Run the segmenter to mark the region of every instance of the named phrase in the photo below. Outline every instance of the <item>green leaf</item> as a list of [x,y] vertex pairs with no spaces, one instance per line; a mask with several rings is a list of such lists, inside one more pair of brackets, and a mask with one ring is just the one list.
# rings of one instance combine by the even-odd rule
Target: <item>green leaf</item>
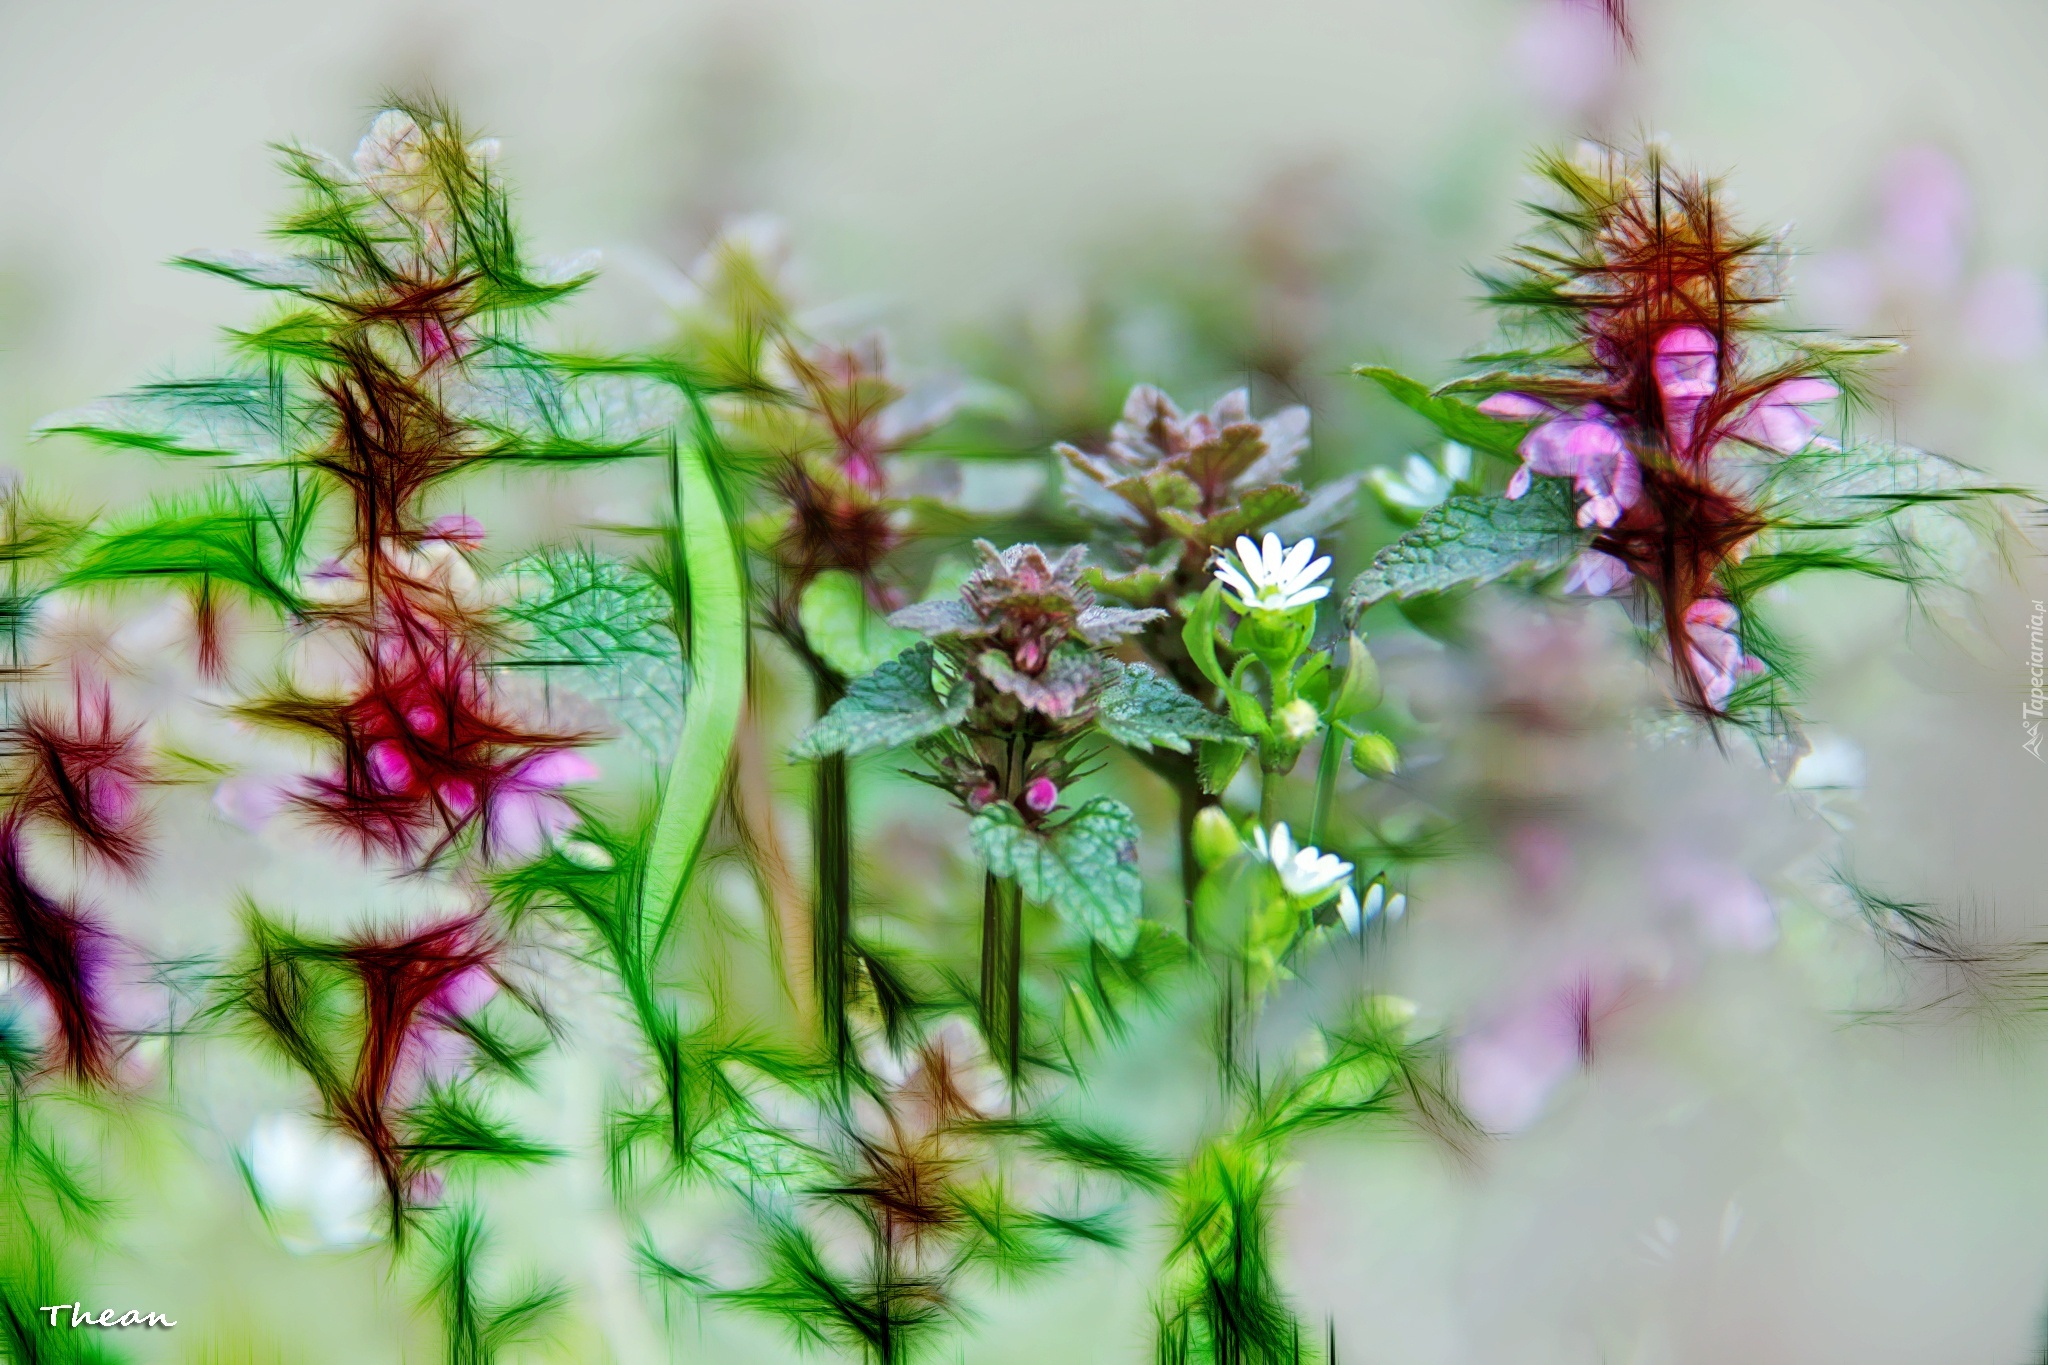
[[1384,366],[1360,365],[1352,372],[1376,382],[1389,396],[1431,422],[1447,438],[1514,463],[1520,464],[1519,445],[1529,424],[1497,420],[1479,411],[1476,406],[1434,391],[1415,380]]
[[1522,499],[1457,496],[1432,509],[1415,529],[1381,550],[1352,585],[1345,601],[1345,619],[1353,621],[1380,600],[1478,586],[1518,572],[1547,573],[1567,563],[1586,547],[1592,536],[1576,526],[1569,484],[1559,479],[1538,479]]
[[1204,792],[1213,795],[1222,793],[1236,775],[1250,749],[1248,744],[1223,741],[1205,741],[1199,745],[1197,762],[1198,776]]
[[464,1088],[438,1086],[430,1089],[421,1101],[406,1111],[403,1122],[404,1148],[408,1154],[435,1159],[465,1158],[499,1164],[521,1165],[541,1162],[564,1154],[559,1150],[524,1138],[504,1122],[486,1112],[473,1094]]
[[1234,724],[1213,712],[1170,681],[1143,664],[1125,665],[1111,660],[1112,682],[1099,694],[1097,719],[1102,729],[1114,739],[1130,748],[1149,751],[1156,746],[1185,754],[1193,740],[1239,741],[1243,736]]
[[1368,712],[1379,704],[1383,690],[1376,662],[1359,635],[1354,632],[1349,636],[1345,671],[1324,713],[1328,723],[1341,723]]
[[278,461],[304,433],[296,417],[288,412],[280,390],[260,371],[248,370],[214,377],[161,381],[45,419],[34,428],[37,437],[68,433],[111,447],[145,450],[166,455]]
[[678,538],[688,594],[690,693],[683,729],[652,830],[640,907],[640,946],[645,959],[655,958],[671,927],[724,786],[725,771],[738,726],[746,685],[748,608],[738,523],[715,481],[707,451],[695,441],[679,450],[676,490]]
[[1191,658],[1204,677],[1219,688],[1230,689],[1231,683],[1217,656],[1216,639],[1222,612],[1221,585],[1212,581],[1189,611],[1182,632],[1182,638]]
[[536,552],[507,567],[518,596],[501,611],[522,636],[497,665],[517,669],[544,669],[557,676],[566,672],[568,688],[601,704],[647,752],[665,759],[683,713],[684,667],[674,628],[674,604],[664,586],[647,572],[584,546]]
[[799,620],[810,648],[843,676],[854,678],[875,670],[918,641],[918,634],[891,626],[869,604],[859,579],[844,571],[826,571],[807,585],[799,604]]
[[73,565],[58,582],[60,587],[90,586],[147,578],[200,579],[242,587],[253,597],[282,611],[298,611],[302,605],[297,589],[298,571],[313,513],[312,499],[304,498],[280,508],[260,490],[245,483],[218,485],[197,499],[164,500],[133,519],[116,524],[84,542]]
[[904,745],[961,723],[971,701],[972,687],[963,681],[943,700],[932,685],[933,650],[929,644],[919,644],[848,685],[845,695],[798,741],[791,754],[797,759],[813,759],[832,753],[854,754]]
[[1115,953],[1126,953],[1135,945],[1142,908],[1142,882],[1136,865],[1138,828],[1130,809],[1112,798],[1097,795],[1056,826],[1041,832],[1028,827],[1012,805],[997,802],[976,815],[969,833],[992,874],[1016,880],[1028,899],[1047,906]]

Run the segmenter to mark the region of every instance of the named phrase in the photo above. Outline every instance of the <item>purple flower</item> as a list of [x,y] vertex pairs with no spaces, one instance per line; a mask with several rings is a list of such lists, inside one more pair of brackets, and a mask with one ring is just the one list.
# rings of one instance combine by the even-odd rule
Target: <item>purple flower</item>
[[1800,378],[1783,382],[1766,391],[1727,430],[1731,436],[1786,455],[1797,454],[1813,443],[1821,423],[1804,410],[1804,406],[1829,401],[1840,395],[1837,386],[1824,379]]
[[1740,615],[1734,606],[1720,599],[1707,598],[1694,602],[1684,613],[1688,659],[1708,703],[1718,708],[1743,677],[1764,671],[1764,664],[1744,654],[1735,630]]
[[1049,777],[1039,776],[1028,783],[1023,793],[1022,802],[1024,809],[1033,814],[1042,815],[1052,810],[1057,803],[1059,794],[1058,786]]
[[513,862],[534,856],[576,824],[579,818],[573,808],[555,792],[570,783],[594,780],[599,774],[594,762],[576,751],[561,749],[537,754],[512,769],[497,785],[487,813],[487,842],[494,856]]
[[1549,416],[1525,435],[1519,447],[1524,463],[1510,480],[1505,496],[1516,500],[1528,492],[1534,474],[1573,478],[1578,491],[1587,497],[1576,516],[1579,526],[1612,527],[1641,495],[1641,470],[1631,449],[1609,423],[1607,412],[1596,404],[1566,414],[1550,405],[1516,392],[1490,396],[1478,406],[1487,415],[1513,420],[1528,420]]
[[1563,587],[1566,594],[1581,594],[1593,596],[1606,596],[1622,589],[1631,581],[1632,575],[1626,563],[1618,558],[1600,551],[1588,549],[1580,554],[1571,567]]
[[1666,331],[1658,340],[1652,366],[1672,447],[1681,452],[1691,449],[1695,419],[1699,408],[1714,395],[1718,386],[1720,345],[1713,334],[1700,326],[1682,326]]

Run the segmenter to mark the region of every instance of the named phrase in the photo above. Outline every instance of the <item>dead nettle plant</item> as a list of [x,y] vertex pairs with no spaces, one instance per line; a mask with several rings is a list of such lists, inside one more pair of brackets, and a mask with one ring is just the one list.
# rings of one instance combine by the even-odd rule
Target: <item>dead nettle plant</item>
[[[449,483],[487,469],[570,467],[666,452],[677,502],[685,482],[663,410],[638,410],[624,387],[579,381],[526,340],[528,323],[591,278],[585,266],[538,268],[523,255],[492,141],[470,140],[446,108],[409,104],[381,114],[348,165],[303,147],[281,149],[302,201],[275,229],[284,255],[193,254],[178,263],[259,290],[279,302],[255,327],[229,332],[231,365],[219,375],[168,378],[42,424],[111,447],[230,466],[212,487],[112,520],[76,549],[60,581],[76,591],[174,585],[190,597],[200,671],[234,693],[233,718],[307,742],[321,756],[314,770],[290,778],[236,777],[220,785],[215,803],[227,817],[253,827],[286,810],[396,876],[445,878],[471,902],[468,910],[333,937],[250,908],[246,949],[220,975],[212,1018],[254,1036],[311,1084],[319,1127],[300,1146],[339,1133],[368,1164],[394,1245],[437,1201],[449,1174],[549,1154],[489,1114],[481,1087],[492,1072],[519,1076],[546,1039],[537,998],[509,974],[507,926],[494,917],[487,871],[531,862],[559,846],[581,818],[566,789],[598,775],[583,749],[600,736],[556,724],[504,686],[503,668],[524,662],[621,665],[619,651],[588,646],[625,616],[652,688],[673,687],[675,612],[646,610],[647,587],[602,565],[575,581],[483,573],[484,527],[447,504]],[[646,853],[652,898],[627,946],[642,961],[654,953],[711,806],[702,781],[670,785]],[[232,610],[267,614],[290,629],[285,665],[266,686],[238,676],[226,626]],[[445,1250],[482,1244],[450,1224],[428,1239]],[[714,499],[698,499],[716,545],[730,545]],[[673,526],[656,584],[682,571]],[[310,1157],[295,1148],[267,1164],[295,1167]],[[512,1304],[502,1326],[529,1317]]]
[[989,1046],[1013,1083],[1021,1082],[1026,1036],[1023,989],[1025,904],[1048,907],[1076,934],[1117,959],[1132,956],[1148,929],[1137,862],[1138,825],[1128,805],[1105,793],[1069,807],[1064,790],[1091,769],[1103,738],[1140,751],[1161,746],[1186,750],[1201,739],[1242,739],[1237,729],[1144,664],[1125,664],[1110,649],[1163,614],[1157,609],[1101,606],[1082,578],[1084,551],[1077,546],[1053,558],[1033,544],[1001,549],[980,541],[981,562],[954,597],[935,598],[898,611],[890,622],[928,639],[849,685],[846,694],[798,744],[798,755],[851,754],[910,746],[925,763],[924,779],[945,792],[969,815],[971,839],[986,866],[980,934],[979,1010]]
[[[816,338],[800,323],[783,278],[788,256],[777,227],[759,220],[737,225],[716,239],[684,283],[676,334],[666,347],[645,355],[600,362],[600,368],[653,381],[679,395],[718,450],[716,475],[744,534],[750,626],[777,642],[800,665],[821,714],[841,699],[849,682],[893,656],[910,638],[883,618],[912,597],[931,556],[906,554],[935,505],[910,495],[897,456],[917,450],[952,412],[961,390],[946,384],[913,392],[894,374],[879,334],[841,345]],[[769,794],[771,756],[757,707],[745,711],[732,774],[732,823],[767,904],[782,978],[803,1026],[842,1068],[852,1059],[851,1009],[891,993],[887,963],[854,933],[853,807],[845,754],[817,754],[810,775],[811,891],[806,904],[777,839]],[[749,693],[762,691],[763,675],[748,652]]]
[[1566,593],[1620,597],[1664,646],[1676,705],[1718,728],[1728,724],[1799,746],[1791,711],[1799,651],[1769,624],[1763,591],[1811,572],[1847,572],[1901,585],[1916,595],[1954,578],[1954,556],[2004,523],[1997,503],[2021,490],[1987,484],[1954,461],[1919,450],[1824,437],[1816,408],[1862,403],[1861,366],[1894,347],[1887,341],[1831,338],[1776,321],[1785,252],[1781,240],[1737,225],[1716,182],[1673,170],[1661,150],[1593,146],[1537,160],[1553,198],[1534,208],[1542,227],[1498,272],[1480,277],[1519,346],[1471,358],[1472,373],[1432,389],[1382,366],[1359,369],[1459,444],[1510,466],[1505,482],[1465,467],[1414,468],[1386,489],[1421,516],[1353,582],[1345,607],[1352,621],[1389,599],[1445,629],[1462,593],[1502,578],[1558,580]]
[[703,1055],[697,1178],[724,1188],[745,1251],[706,1258],[644,1234],[637,1251],[645,1275],[677,1302],[735,1310],[777,1322],[799,1346],[820,1346],[882,1365],[930,1357],[975,1321],[976,1293],[1030,1282],[1084,1249],[1125,1246],[1124,1199],[1165,1188],[1170,1170],[1162,1159],[1077,1117],[1074,1102],[1016,1113],[1001,1069],[967,1019],[953,1014],[920,1028],[898,1045],[870,1035],[856,1069],[737,1045]]
[[51,863],[67,853],[81,872],[138,880],[153,853],[150,789],[170,779],[140,724],[123,721],[92,651],[67,649],[60,627],[68,606],[55,592],[77,552],[86,524],[33,495],[14,477],[0,493],[0,633],[6,644],[0,671],[0,1339],[11,1358],[60,1361],[103,1359],[92,1343],[59,1339],[37,1310],[86,1273],[82,1255],[100,1240],[113,1204],[92,1160],[105,1124],[150,1081],[154,1068],[144,1042],[159,1019],[143,947],[122,940],[76,882]]
[[[1069,473],[1064,486],[1071,507],[1096,527],[1098,549],[1107,567],[1089,568],[1088,583],[1107,599],[1159,614],[1138,641],[1152,667],[1199,700],[1231,715],[1242,735],[1144,751],[1143,759],[1172,786],[1178,804],[1183,884],[1190,899],[1201,872],[1189,844],[1196,814],[1221,792],[1253,746],[1264,774],[1285,774],[1319,727],[1295,703],[1296,683],[1315,684],[1314,670],[1297,677],[1266,671],[1257,697],[1218,662],[1214,636],[1222,613],[1212,572],[1219,562],[1232,562],[1240,591],[1266,608],[1292,610],[1328,593],[1317,581],[1330,562],[1316,556],[1313,535],[1329,530],[1350,515],[1359,479],[1351,475],[1306,488],[1294,473],[1308,442],[1309,412],[1299,405],[1254,419],[1245,389],[1227,394],[1206,411],[1185,413],[1160,389],[1142,384],[1132,391],[1102,451],[1089,453],[1065,442],[1055,447]],[[1292,649],[1294,663],[1307,651],[1277,636],[1263,645],[1275,664]],[[1361,641],[1355,643],[1355,668],[1371,670]],[[1334,761],[1343,745],[1325,745]]]

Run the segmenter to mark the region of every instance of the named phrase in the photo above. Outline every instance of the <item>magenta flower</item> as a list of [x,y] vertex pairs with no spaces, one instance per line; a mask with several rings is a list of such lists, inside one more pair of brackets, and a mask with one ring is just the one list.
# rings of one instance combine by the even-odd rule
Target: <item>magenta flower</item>
[[1598,404],[1568,414],[1525,394],[1501,392],[1480,403],[1480,410],[1492,416],[1521,421],[1549,417],[1526,434],[1519,447],[1524,463],[1509,482],[1505,496],[1516,500],[1528,492],[1535,474],[1572,478],[1585,499],[1576,517],[1580,526],[1612,527],[1641,496],[1641,472],[1635,456]]
[[473,551],[481,547],[485,538],[485,530],[481,522],[474,518],[463,514],[449,514],[437,518],[428,525],[428,538],[449,543],[461,549]]
[[1718,708],[1743,677],[1764,671],[1764,664],[1744,653],[1735,631],[1740,616],[1734,606],[1720,599],[1705,598],[1693,603],[1686,611],[1683,619],[1689,657],[1707,701]]
[[1592,596],[1606,596],[1625,588],[1632,579],[1632,574],[1625,561],[1601,551],[1589,549],[1582,552],[1573,563],[1562,589],[1568,594],[1582,594]]
[[1838,387],[1825,379],[1801,378],[1780,383],[1761,395],[1727,430],[1731,436],[1784,455],[1797,454],[1813,444],[1821,422],[1803,409],[1806,405],[1831,401],[1839,395]]
[[1719,343],[1712,333],[1698,326],[1673,327],[1658,339],[1652,365],[1672,446],[1679,452],[1689,451],[1693,442],[1695,419],[1700,407],[1715,395],[1719,382]]
[[567,784],[594,780],[600,774],[594,763],[579,752],[559,748],[537,754],[514,767],[498,781],[486,819],[487,845],[494,856],[513,862],[534,856],[578,823],[578,813],[556,792]]
[[1022,806],[1032,814],[1043,815],[1051,811],[1057,803],[1059,794],[1058,786],[1049,777],[1039,776],[1026,785],[1022,798]]

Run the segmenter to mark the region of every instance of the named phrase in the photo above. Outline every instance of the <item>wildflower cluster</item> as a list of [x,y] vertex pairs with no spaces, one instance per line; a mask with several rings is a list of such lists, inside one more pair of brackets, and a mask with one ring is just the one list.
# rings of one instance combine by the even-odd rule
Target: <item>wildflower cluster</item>
[[[0,1172],[0,1324],[49,1292],[52,1221],[82,1226],[91,1205],[27,1097],[118,1080],[128,1004],[110,986],[135,954],[39,864],[42,843],[69,843],[95,868],[137,878],[152,847],[147,792],[170,779],[93,671],[72,660],[68,689],[30,689],[25,637],[50,589],[184,592],[198,671],[231,719],[314,742],[316,765],[279,780],[186,755],[229,820],[251,827],[288,808],[386,878],[358,921],[319,925],[311,907],[242,908],[238,950],[152,968],[198,979],[199,1021],[283,1062],[299,1092],[236,1152],[264,1221],[297,1252],[384,1243],[429,1280],[454,1360],[483,1365],[565,1299],[555,1287],[484,1293],[474,1174],[564,1157],[498,1114],[492,1088],[572,1039],[543,986],[564,969],[623,1031],[596,1146],[644,1279],[677,1297],[772,1318],[798,1340],[890,1365],[928,1353],[972,1316],[972,1289],[1124,1244],[1124,1202],[1150,1198],[1171,1229],[1155,1298],[1159,1360],[1279,1364],[1313,1354],[1280,1276],[1276,1211],[1301,1133],[1389,1116],[1462,1150],[1473,1136],[1446,1071],[1527,1081],[1509,1026],[1462,1039],[1360,983],[1408,908],[1407,870],[1434,854],[1419,829],[1496,831],[1525,890],[1552,893],[1561,809],[1502,742],[1478,776],[1418,760],[1460,753],[1386,692],[1361,619],[1384,601],[1455,643],[1471,591],[1504,578],[1623,598],[1665,643],[1680,704],[1705,718],[1781,727],[1787,667],[1761,620],[1760,590],[1813,568],[1924,582],[1926,522],[1999,493],[1935,456],[1824,439],[1820,406],[1856,396],[1854,363],[1881,348],[1773,328],[1774,243],[1731,227],[1711,183],[1672,174],[1655,153],[1543,161],[1562,199],[1489,292],[1531,336],[1435,391],[1383,368],[1364,371],[1447,438],[1400,469],[1309,482],[1305,407],[1256,416],[1245,389],[1192,413],[1141,383],[1103,441],[1053,444],[1066,502],[986,514],[923,496],[956,472],[929,444],[959,397],[914,393],[873,340],[823,342],[798,325],[768,247],[732,232],[712,246],[669,343],[628,356],[543,352],[527,329],[590,276],[523,257],[494,147],[424,105],[380,115],[350,163],[287,149],[303,200],[278,232],[287,254],[190,256],[182,264],[265,292],[276,310],[232,338],[224,373],[160,381],[43,425],[105,445],[227,466],[213,486],[89,528],[0,500],[10,687],[0,704],[0,1075],[10,1140]],[[667,482],[581,541],[495,561],[453,481],[488,468],[569,469],[632,459]],[[1094,1065],[1143,1010],[1213,1044],[1216,1092],[1178,1140],[1187,1106],[1158,1105],[1161,1152],[1081,1120]],[[906,749],[945,802],[958,860],[927,830],[930,894],[908,906],[855,883],[870,756]],[[1590,650],[1531,631],[1493,654],[1502,685],[1481,720],[1537,752],[1625,708],[1596,701]],[[1769,940],[1769,901],[1720,850],[1672,845],[1658,892],[1749,947]],[[1325,608],[1345,546],[1329,538],[1363,482],[1399,533],[1355,580],[1335,629]],[[1176,808],[1182,894],[1164,897],[1141,876],[1141,813],[1161,777]],[[607,725],[551,705],[557,679],[638,744],[593,762]],[[807,784],[808,868],[783,854],[789,788]],[[276,680],[251,682],[250,623],[282,641]],[[744,1250],[709,1261],[679,1237],[729,1222]],[[741,914],[715,860],[743,869],[761,912]],[[432,905],[394,910],[398,889],[425,886]],[[625,801],[637,754],[655,774]]]
[[1780,300],[1778,244],[1734,226],[1714,183],[1674,172],[1654,148],[1639,155],[1598,147],[1538,162],[1560,202],[1545,211],[1545,235],[1511,256],[1509,272],[1488,279],[1490,299],[1541,343],[1484,357],[1484,370],[1431,392],[1387,370],[1364,370],[1454,438],[1516,463],[1499,505],[1484,496],[1454,497],[1436,507],[1354,584],[1347,606],[1354,617],[1380,600],[1455,590],[1519,571],[1567,568],[1566,590],[1604,596],[1640,586],[1644,610],[1666,639],[1679,701],[1711,719],[1744,714],[1773,725],[1783,702],[1771,679],[1769,635],[1751,619],[1756,589],[1811,569],[1846,570],[1904,582],[1926,575],[1914,512],[1931,504],[1959,504],[2008,490],[1973,483],[1963,469],[1933,455],[1828,441],[1812,408],[1855,393],[1856,366],[1886,343],[1831,340],[1773,325],[1769,309]]

